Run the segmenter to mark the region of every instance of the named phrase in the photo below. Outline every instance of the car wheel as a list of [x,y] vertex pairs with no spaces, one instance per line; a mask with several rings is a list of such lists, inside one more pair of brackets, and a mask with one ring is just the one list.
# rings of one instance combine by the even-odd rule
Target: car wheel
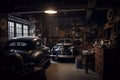
[[23,65],[24,67],[24,62],[23,58],[20,54],[16,53],[11,53],[10,55],[9,53],[8,59],[10,68],[13,70],[18,70],[22,69]]

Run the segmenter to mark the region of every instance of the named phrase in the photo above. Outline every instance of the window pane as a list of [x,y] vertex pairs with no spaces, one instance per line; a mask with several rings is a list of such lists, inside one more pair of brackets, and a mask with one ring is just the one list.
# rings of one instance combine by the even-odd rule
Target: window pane
[[22,24],[16,23],[16,36],[22,36]]
[[9,39],[14,37],[14,22],[8,21],[8,37]]
[[28,25],[23,25],[23,36],[28,36]]

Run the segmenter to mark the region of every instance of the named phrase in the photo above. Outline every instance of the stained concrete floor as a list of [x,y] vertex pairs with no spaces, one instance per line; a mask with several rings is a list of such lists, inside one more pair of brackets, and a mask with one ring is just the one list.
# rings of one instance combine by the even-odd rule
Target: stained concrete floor
[[70,62],[66,63],[67,62],[63,63],[64,62],[60,63],[62,62],[56,62],[52,61],[50,67],[46,70],[46,74],[47,80],[100,80],[100,78],[96,72],[89,70],[88,69],[88,73],[85,73],[85,69],[82,69],[76,68],[76,64],[74,63],[68,63]]

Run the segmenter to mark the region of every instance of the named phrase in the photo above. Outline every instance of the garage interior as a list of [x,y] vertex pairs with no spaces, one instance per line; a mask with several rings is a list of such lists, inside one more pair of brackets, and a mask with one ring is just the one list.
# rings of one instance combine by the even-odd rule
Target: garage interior
[[[85,65],[81,68],[78,68],[78,64],[80,64],[76,62],[77,58],[72,62],[68,61],[63,62],[55,61],[54,62],[51,58],[51,63],[50,67],[46,70],[46,79],[49,80],[113,80],[120,79],[119,74],[120,64],[119,59],[120,61],[120,9],[119,11],[120,5],[119,6],[120,2],[119,0],[73,0],[75,1],[69,0],[29,0],[3,0],[0,4],[0,51],[4,46],[6,42],[6,41],[14,37],[23,36],[38,36],[42,38],[44,42],[45,45],[51,48],[53,47],[55,43],[54,42],[61,38],[70,38],[73,40],[80,40],[81,44],[80,46],[79,44],[79,49],[81,50],[81,54],[84,55],[85,51],[93,50],[93,53],[83,57],[83,62],[79,65]],[[57,13],[55,14],[47,14],[43,12],[47,9],[53,9],[57,11]],[[87,57],[89,61],[85,64],[85,61]],[[86,68],[87,63],[88,66]]]

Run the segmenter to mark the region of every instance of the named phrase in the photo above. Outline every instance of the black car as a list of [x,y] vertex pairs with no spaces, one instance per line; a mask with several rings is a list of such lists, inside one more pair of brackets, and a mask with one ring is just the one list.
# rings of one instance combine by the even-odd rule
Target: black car
[[[18,78],[18,74],[23,76],[24,72],[25,74],[29,74],[33,75],[33,74],[36,70],[33,69],[37,68],[38,72],[42,72],[43,73],[39,75],[43,75],[44,74],[46,69],[50,66],[50,58],[47,56],[50,55],[50,49],[44,45],[41,38],[34,36],[27,36],[25,37],[16,37],[7,41],[5,48],[2,52],[1,50],[0,58],[1,56],[0,67],[0,73],[4,74],[6,74],[2,76],[7,76],[7,73],[9,77],[14,76],[14,77],[17,76]],[[15,80],[19,79],[17,78],[15,78]],[[38,71],[38,70],[42,70],[40,71]]]
[[62,38],[58,40],[57,39],[56,45],[52,48],[51,52],[52,50],[52,54],[53,58],[51,59],[56,60],[57,60],[61,58],[68,58],[66,59],[70,58],[74,58],[78,55],[80,54],[79,51],[75,45],[72,39],[70,38]]

